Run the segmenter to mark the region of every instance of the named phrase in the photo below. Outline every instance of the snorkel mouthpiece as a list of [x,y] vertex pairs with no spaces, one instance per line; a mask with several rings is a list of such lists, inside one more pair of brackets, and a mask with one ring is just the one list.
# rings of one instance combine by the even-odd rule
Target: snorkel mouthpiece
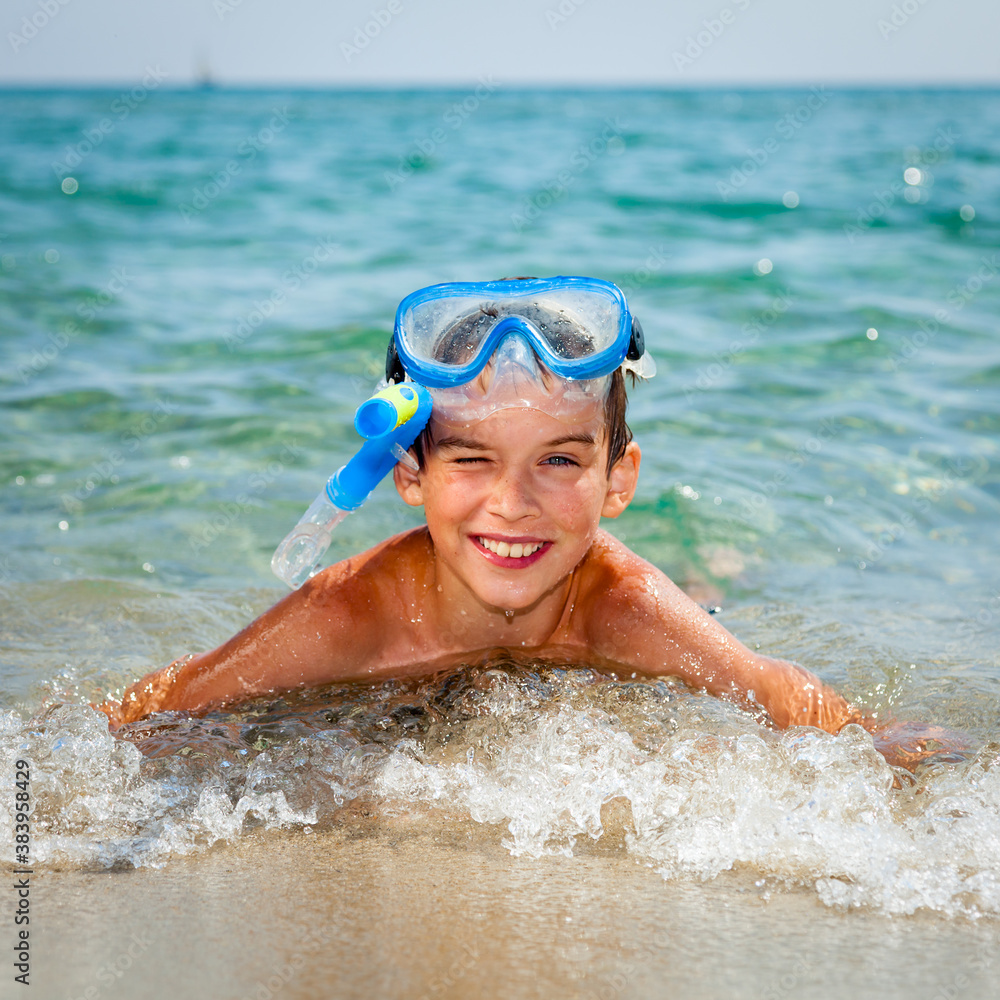
[[359,508],[378,484],[413,443],[428,421],[433,401],[425,387],[413,383],[385,387],[356,409],[354,422],[355,430],[367,440],[353,459],[334,474],[327,483],[326,492],[331,502],[341,509],[350,512]]
[[367,440],[354,457],[331,477],[297,524],[277,548],[271,560],[272,571],[294,590],[317,572],[320,560],[331,543],[333,530],[347,515],[360,507],[377,485],[399,460],[407,459],[406,452],[429,421],[432,405],[431,396],[424,387],[411,382],[400,385],[391,385],[377,392],[356,410],[354,428]]

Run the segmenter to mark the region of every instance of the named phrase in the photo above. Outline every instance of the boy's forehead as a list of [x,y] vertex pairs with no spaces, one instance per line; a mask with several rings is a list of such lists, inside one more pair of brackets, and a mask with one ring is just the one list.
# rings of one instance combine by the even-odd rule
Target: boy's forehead
[[433,447],[479,447],[486,448],[523,443],[531,446],[564,444],[573,442],[601,446],[606,442],[607,435],[602,406],[598,405],[590,419],[568,423],[536,409],[526,408],[510,408],[498,411],[480,420],[459,422],[432,414],[429,425],[430,437]]

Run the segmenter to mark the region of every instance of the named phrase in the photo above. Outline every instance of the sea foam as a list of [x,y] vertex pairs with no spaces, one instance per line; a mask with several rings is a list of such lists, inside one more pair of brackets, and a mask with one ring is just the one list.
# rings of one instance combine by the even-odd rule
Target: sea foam
[[[992,743],[965,761],[928,764],[914,776],[886,764],[863,729],[852,725],[836,736],[805,727],[777,733],[732,706],[663,681],[625,681],[594,671],[500,662],[477,666],[422,683],[389,682],[372,687],[344,686],[196,718],[169,712],[109,734],[104,717],[86,706],[57,703],[27,721],[10,712],[0,719],[0,740],[8,770],[17,758],[30,761],[32,777],[32,863],[42,866],[80,868],[154,865],[262,830],[308,831],[354,821],[358,805],[384,822],[470,823],[480,836],[498,837],[513,856],[573,855],[588,843],[626,852],[667,879],[713,879],[729,871],[771,892],[783,886],[808,887],[827,905],[905,914],[925,908],[947,916],[1000,914],[1000,747]],[[0,814],[0,839],[12,844],[12,815]]]

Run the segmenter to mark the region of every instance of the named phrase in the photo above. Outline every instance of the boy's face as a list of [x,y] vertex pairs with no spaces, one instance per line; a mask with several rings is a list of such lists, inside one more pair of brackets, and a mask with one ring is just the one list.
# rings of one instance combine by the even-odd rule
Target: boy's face
[[629,503],[635,491],[639,461],[639,448],[632,443],[623,459],[607,474],[607,440],[604,416],[599,405],[589,419],[568,424],[535,409],[508,408],[495,412],[483,420],[465,425],[442,424],[432,419],[433,445],[426,450],[424,468],[417,474],[397,464],[395,474],[396,487],[407,504],[424,506],[429,531],[434,543],[439,586],[448,586],[454,596],[471,592],[486,607],[503,610],[526,610],[562,586],[594,541],[601,516],[616,517]]

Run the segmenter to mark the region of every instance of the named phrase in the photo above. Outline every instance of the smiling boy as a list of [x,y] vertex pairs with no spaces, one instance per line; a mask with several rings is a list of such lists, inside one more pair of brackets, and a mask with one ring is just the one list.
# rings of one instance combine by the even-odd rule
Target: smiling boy
[[[506,647],[654,675],[668,675],[749,708],[763,708],[777,726],[812,725],[834,733],[853,721],[876,733],[879,727],[803,667],[749,650],[654,567],[599,527],[601,517],[615,518],[625,510],[636,492],[641,454],[625,423],[625,371],[646,378],[655,372],[640,330],[617,287],[595,279],[556,278],[435,286],[409,295],[400,306],[387,361],[387,380],[412,379],[429,387],[434,403],[430,422],[412,450],[416,461],[393,468],[395,487],[406,504],[423,507],[426,523],[320,572],[215,651],[185,657],[128,688],[120,705],[103,706],[116,722],[127,722],[164,709],[196,711],[266,693],[329,683],[429,674],[483,649]],[[938,731],[908,723],[909,729],[883,730],[875,738],[892,761],[912,763]]]

